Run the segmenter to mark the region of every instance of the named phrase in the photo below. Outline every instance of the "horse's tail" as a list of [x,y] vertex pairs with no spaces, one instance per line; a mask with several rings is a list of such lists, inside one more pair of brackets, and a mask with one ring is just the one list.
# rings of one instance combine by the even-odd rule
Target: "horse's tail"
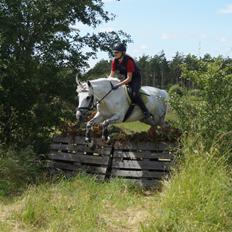
[[165,112],[166,116],[171,110],[171,107],[169,99],[170,99],[168,92],[165,90],[161,90],[163,91],[164,103],[165,101],[164,105],[165,103],[166,113]]

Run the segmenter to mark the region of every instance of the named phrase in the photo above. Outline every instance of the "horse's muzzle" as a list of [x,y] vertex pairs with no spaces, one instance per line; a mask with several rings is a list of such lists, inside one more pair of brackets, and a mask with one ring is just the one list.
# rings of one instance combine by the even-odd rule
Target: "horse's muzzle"
[[76,118],[78,122],[81,122],[83,119],[83,115],[81,111],[79,110],[77,110],[76,113]]

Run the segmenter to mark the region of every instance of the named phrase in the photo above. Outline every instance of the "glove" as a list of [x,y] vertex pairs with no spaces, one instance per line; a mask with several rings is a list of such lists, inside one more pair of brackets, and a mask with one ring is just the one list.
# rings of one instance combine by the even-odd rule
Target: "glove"
[[112,90],[115,90],[119,88],[119,86],[117,85],[113,86],[112,85]]

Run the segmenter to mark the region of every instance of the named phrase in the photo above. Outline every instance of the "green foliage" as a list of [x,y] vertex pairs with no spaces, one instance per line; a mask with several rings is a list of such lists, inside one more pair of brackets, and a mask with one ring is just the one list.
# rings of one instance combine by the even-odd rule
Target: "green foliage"
[[[182,87],[192,88],[193,84],[191,80],[182,77],[181,65],[185,64],[192,69],[198,69],[199,64],[198,63],[198,59],[196,56],[189,54],[185,56],[177,52],[175,56],[174,56],[172,60],[167,60],[165,54],[162,50],[160,53],[153,56],[144,55],[141,57],[135,59],[139,68],[141,72],[142,78],[142,85],[146,85],[153,86],[161,88],[169,89],[169,87],[176,84]],[[89,79],[96,78],[99,76],[107,74],[108,76],[110,68],[109,61],[102,60],[98,63],[93,68],[88,71],[84,77],[85,79]],[[214,58],[207,57],[206,60],[211,62]],[[130,54],[130,51],[127,52]]]
[[176,95],[171,98],[171,104],[178,114],[179,121],[179,125],[184,131],[198,133],[202,135],[206,140],[207,142],[214,141],[214,138],[218,136],[218,134],[224,134],[230,132],[232,129],[232,74],[231,61],[227,64],[226,60],[219,59],[210,62],[206,61],[198,61],[198,68],[192,68],[186,65],[183,65],[182,75],[186,78],[190,79],[198,88],[198,93],[194,94],[190,91],[188,95],[181,97]]
[[103,77],[108,77],[108,76],[110,73],[111,65],[109,61],[105,60],[102,60],[100,61],[91,69],[83,76],[83,79],[92,80],[90,79],[95,79]]
[[169,92],[168,90],[170,96],[177,95],[181,96],[185,95],[186,89],[185,91],[184,87],[179,86],[181,85],[176,84],[174,85],[173,85],[169,88]]
[[170,104],[172,109],[175,113],[177,117],[175,123],[177,128],[181,129],[183,133],[195,132],[199,132],[199,124],[198,122],[199,118],[199,114],[201,114],[201,104],[204,104],[197,97],[193,96],[185,95],[186,96],[181,96],[177,94],[173,94],[170,98]]
[[[74,73],[87,66],[88,59],[95,56],[98,50],[102,50],[107,52],[111,51],[112,44],[120,40],[130,41],[130,37],[121,31],[117,32],[84,34],[78,29],[73,29],[73,25],[77,22],[93,28],[104,22],[110,21],[114,17],[102,8],[105,6],[102,0],[95,0],[77,1],[71,0],[47,1],[31,0],[33,1],[18,0],[16,1],[0,1],[0,96],[0,141],[8,145],[15,144],[19,146],[24,146],[30,144],[35,145],[40,151],[45,149],[39,147],[43,139],[47,139],[50,134],[55,131],[58,125],[63,121],[70,120],[74,120],[75,100],[75,82]],[[87,48],[88,52],[83,51],[83,47]]]
[[35,183],[37,178],[41,171],[41,166],[37,159],[35,154],[30,147],[26,147],[28,148],[18,151],[12,149],[8,149],[0,148],[0,197],[12,195],[19,193],[30,183]]
[[153,220],[148,224],[142,226],[142,232],[151,232],[155,231],[159,232],[176,232],[180,231],[187,232],[204,232],[208,231],[213,232],[223,231],[227,232],[231,231],[232,225],[231,216],[232,218],[232,207],[230,203],[232,199],[231,176],[224,157],[218,152],[217,148],[213,146],[208,152],[205,151],[205,147],[199,142],[198,142],[192,140],[184,142],[184,147],[182,151],[183,155],[180,156],[180,163],[179,168],[174,171],[171,180],[165,183],[163,190],[160,195],[158,200],[159,204],[153,213]]

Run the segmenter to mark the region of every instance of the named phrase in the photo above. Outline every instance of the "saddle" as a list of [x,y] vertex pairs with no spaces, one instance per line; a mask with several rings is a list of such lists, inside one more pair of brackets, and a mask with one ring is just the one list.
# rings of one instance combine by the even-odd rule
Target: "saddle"
[[[124,122],[129,118],[133,111],[135,106],[136,106],[136,104],[133,100],[132,92],[130,87],[128,86],[127,85],[124,89],[126,95],[129,103],[129,107],[124,117],[123,122]],[[144,102],[146,102],[147,96],[150,96],[143,90],[141,88],[139,92],[141,97]]]

